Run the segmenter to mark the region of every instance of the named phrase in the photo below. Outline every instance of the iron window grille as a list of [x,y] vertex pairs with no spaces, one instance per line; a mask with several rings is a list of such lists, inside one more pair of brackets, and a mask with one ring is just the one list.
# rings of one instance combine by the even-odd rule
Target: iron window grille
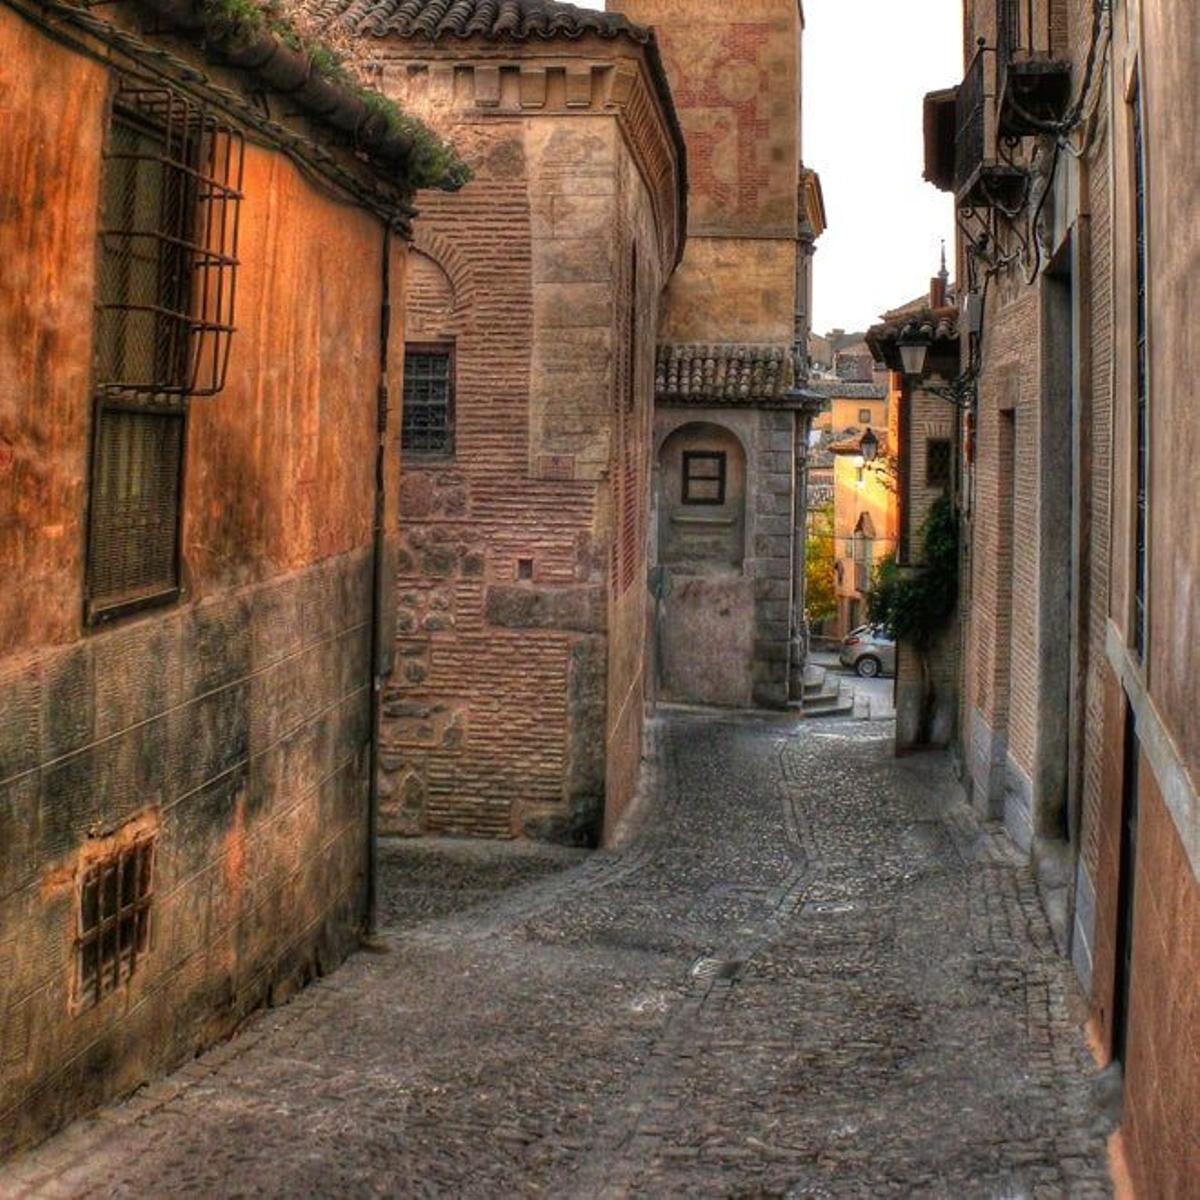
[[926,446],[926,485],[931,488],[948,488],[951,482],[951,442],[946,439],[930,439]]
[[187,398],[218,393],[225,384],[233,331],[238,230],[244,158],[243,136],[173,89],[122,79],[116,91],[102,185],[96,317],[96,404],[90,496],[86,597],[86,619],[96,623],[150,604],[168,602],[179,595],[179,545]]
[[869,425],[872,423],[872,413],[870,409],[860,409],[858,413],[858,419],[860,424]]
[[204,108],[173,89],[122,80],[116,94],[106,159],[100,233],[101,259],[97,321],[97,382],[101,391],[156,395],[203,396],[216,394],[224,387],[233,332],[239,220],[244,166],[243,134],[216,121]]
[[448,457],[454,454],[454,348],[449,345],[429,345],[411,344],[406,347],[401,438],[401,449],[415,453]]
[[146,835],[86,867],[81,879],[78,897],[78,925],[76,943],[76,1001],[80,1010],[92,1007],[131,978],[149,946],[154,864],[154,837]]
[[724,452],[688,451],[683,453],[682,488],[682,502],[686,505],[704,505],[719,506],[725,504],[726,492],[727,458]]

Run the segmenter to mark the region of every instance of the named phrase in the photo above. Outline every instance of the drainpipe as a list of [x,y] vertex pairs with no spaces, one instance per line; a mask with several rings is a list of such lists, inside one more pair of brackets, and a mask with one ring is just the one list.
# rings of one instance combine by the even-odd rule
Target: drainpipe
[[376,447],[374,493],[370,643],[370,726],[365,899],[364,943],[369,947],[378,942],[378,837],[381,701],[389,650],[384,628],[384,588],[388,586],[385,568],[386,552],[386,500],[385,489],[389,394],[388,368],[391,313],[390,278],[391,229],[385,224],[382,243],[379,362],[376,413]]

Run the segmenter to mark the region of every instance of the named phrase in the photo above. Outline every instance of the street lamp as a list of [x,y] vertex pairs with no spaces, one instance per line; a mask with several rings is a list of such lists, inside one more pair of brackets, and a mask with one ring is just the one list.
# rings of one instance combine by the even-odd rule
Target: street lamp
[[905,334],[900,338],[898,346],[905,375],[911,377],[921,377],[924,373],[928,354],[930,347],[930,341],[919,334]]
[[868,427],[860,440],[860,452],[864,465],[869,465],[875,462],[878,454],[879,442],[878,436]]

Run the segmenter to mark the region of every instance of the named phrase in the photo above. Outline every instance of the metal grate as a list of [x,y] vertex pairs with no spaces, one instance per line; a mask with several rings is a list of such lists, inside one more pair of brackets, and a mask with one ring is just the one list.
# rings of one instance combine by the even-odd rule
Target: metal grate
[[78,931],[76,942],[76,996],[80,1008],[92,1007],[131,977],[149,944],[154,855],[154,840],[149,835],[88,866],[83,875],[79,892]]
[[955,191],[961,192],[984,163],[986,155],[986,60],[987,48],[980,46],[958,92],[957,101],[955,164]]
[[91,496],[91,529],[89,543],[89,596],[91,616],[170,594],[178,585],[179,504],[186,418],[180,408],[101,407],[99,411]]
[[213,395],[224,386],[233,331],[238,233],[245,146],[241,133],[216,121],[203,107],[170,88],[146,86],[125,80],[118,89],[107,150],[101,212],[101,261],[97,310],[97,382],[102,393]]
[[453,353],[450,347],[411,347],[406,348],[401,443],[403,449],[420,453],[451,455],[454,449],[453,426]]
[[932,488],[948,488],[951,482],[951,442],[946,439],[932,439],[927,441],[926,466],[926,485]]

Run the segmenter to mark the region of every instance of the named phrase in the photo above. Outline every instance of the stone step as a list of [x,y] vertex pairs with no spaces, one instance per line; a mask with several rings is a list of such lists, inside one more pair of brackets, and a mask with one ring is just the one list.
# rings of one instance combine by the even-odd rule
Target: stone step
[[814,664],[810,664],[805,667],[804,678],[804,689],[806,693],[811,689],[821,690],[824,686],[828,673],[826,668]]
[[810,705],[806,703],[803,709],[804,718],[811,719],[849,716],[853,717],[855,713],[855,704],[853,698],[843,699],[839,698],[835,702]]

